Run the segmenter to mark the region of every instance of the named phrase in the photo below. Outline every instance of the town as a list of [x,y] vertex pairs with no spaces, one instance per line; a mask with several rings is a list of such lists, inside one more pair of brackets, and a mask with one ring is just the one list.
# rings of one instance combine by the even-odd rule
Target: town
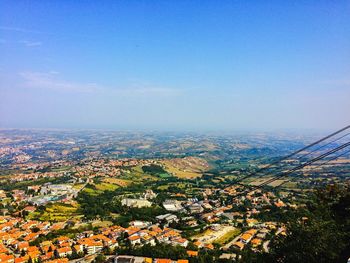
[[[109,156],[77,157],[70,160],[64,156],[58,156],[57,160],[49,162],[46,156],[41,162],[36,160],[43,150],[20,162],[13,154],[12,145],[7,139],[7,150],[3,151],[3,157],[12,157],[14,161],[3,163],[2,170],[0,196],[1,200],[0,237],[1,243],[0,262],[153,262],[239,262],[249,253],[257,254],[269,253],[272,241],[288,236],[288,216],[305,208],[314,187],[326,184],[332,178],[332,182],[346,187],[350,182],[346,174],[350,161],[345,157],[337,161],[337,168],[329,165],[317,170],[317,184],[312,178],[316,175],[312,169],[302,169],[292,180],[280,179],[262,188],[253,187],[272,176],[267,175],[263,178],[254,177],[237,184],[235,180],[250,172],[253,167],[264,167],[264,163],[245,164],[237,165],[243,161],[209,161],[210,150],[202,156],[134,158]],[[309,220],[307,212],[302,212],[300,219],[303,223]],[[284,161],[285,167],[290,167],[297,159]],[[236,150],[236,155],[244,154],[245,147]],[[25,151],[26,145],[19,151]]]

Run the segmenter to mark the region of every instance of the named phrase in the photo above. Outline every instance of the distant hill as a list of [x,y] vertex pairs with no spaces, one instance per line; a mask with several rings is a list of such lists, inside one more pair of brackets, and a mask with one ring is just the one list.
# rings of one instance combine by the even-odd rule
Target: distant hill
[[165,170],[177,177],[181,178],[185,178],[189,179],[199,177],[201,176],[203,172],[209,170],[210,166],[206,160],[202,158],[196,157],[186,157],[182,158],[176,158],[164,160],[161,161],[165,168]]

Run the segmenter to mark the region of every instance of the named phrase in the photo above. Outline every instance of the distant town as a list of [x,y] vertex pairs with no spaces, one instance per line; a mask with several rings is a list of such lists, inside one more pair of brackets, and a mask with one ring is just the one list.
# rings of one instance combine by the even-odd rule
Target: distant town
[[[299,224],[306,225],[313,220],[308,208],[316,190],[320,188],[335,187],[339,193],[348,189],[350,182],[349,172],[350,166],[349,154],[320,166],[316,163],[295,172],[292,176],[280,178],[261,188],[254,187],[273,176],[272,172],[251,176],[237,184],[237,179],[264,167],[279,158],[311,142],[318,135],[302,136],[295,134],[255,134],[247,135],[159,134],[83,131],[0,130],[0,193],[1,205],[0,228],[0,262],[148,262],[152,263],[219,262],[251,262],[246,260],[264,255],[273,255],[275,242],[288,238],[290,221],[294,218]],[[283,171],[301,162],[296,158],[290,158],[282,162]],[[303,155],[317,155],[317,152],[307,152]]]

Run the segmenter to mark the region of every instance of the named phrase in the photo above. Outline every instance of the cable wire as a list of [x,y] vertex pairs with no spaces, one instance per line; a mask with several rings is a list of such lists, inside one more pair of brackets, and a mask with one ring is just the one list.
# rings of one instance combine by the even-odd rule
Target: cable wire
[[[234,183],[237,183],[242,181],[249,177],[254,176],[261,172],[266,170],[279,163],[295,155],[320,143],[350,128],[350,125],[347,126],[337,131],[318,140],[296,151],[292,152],[292,153],[277,160],[271,163],[265,167],[261,168],[254,172],[237,179]],[[307,154],[313,153],[316,150],[314,150]]]

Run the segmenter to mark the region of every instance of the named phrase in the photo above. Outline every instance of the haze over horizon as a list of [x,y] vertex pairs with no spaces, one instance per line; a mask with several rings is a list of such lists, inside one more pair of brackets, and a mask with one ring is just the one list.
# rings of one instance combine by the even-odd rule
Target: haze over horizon
[[289,2],[272,1],[268,3],[261,1],[223,1],[219,4],[215,1],[107,1],[101,2],[87,1],[83,4],[79,1],[0,1],[0,128],[47,128],[157,130],[251,130],[308,129],[334,130],[349,124],[350,106],[350,1],[307,1]]

